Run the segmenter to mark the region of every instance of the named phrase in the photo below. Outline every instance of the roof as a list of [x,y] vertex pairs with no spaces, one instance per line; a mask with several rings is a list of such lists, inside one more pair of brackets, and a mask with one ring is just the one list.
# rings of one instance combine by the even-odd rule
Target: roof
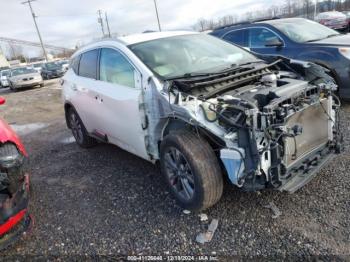
[[304,18],[299,17],[295,17],[293,18],[285,18],[277,19],[267,20],[256,22],[257,23],[266,23],[270,24],[274,25],[272,24],[283,23],[298,23],[296,22],[303,20],[307,20]]
[[186,31],[165,31],[161,32],[155,32],[136,34],[135,34],[117,38],[119,39],[127,45],[129,45],[147,41],[164,38],[175,36],[184,35],[194,34],[198,34],[198,32]]
[[220,34],[222,32],[227,32],[225,31],[230,30],[233,28],[238,28],[251,27],[257,24],[268,24],[273,25],[279,23],[295,23],[301,20],[305,20],[305,18],[295,17],[297,18],[283,18],[273,17],[275,18],[266,19],[262,19],[254,21],[249,22],[249,21],[242,22],[225,26],[214,29],[214,35],[216,31],[217,32]]

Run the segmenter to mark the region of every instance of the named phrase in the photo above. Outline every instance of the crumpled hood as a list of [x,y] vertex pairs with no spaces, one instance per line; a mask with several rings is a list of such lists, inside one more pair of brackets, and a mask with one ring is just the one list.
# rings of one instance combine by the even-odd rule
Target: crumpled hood
[[343,46],[350,47],[350,33],[343,35],[336,36],[321,40],[313,42],[312,43],[314,44],[327,45],[343,47]]
[[25,148],[20,139],[10,126],[2,119],[0,117],[0,141],[1,143],[10,142],[14,143],[21,152],[23,154],[26,156],[27,156],[27,152],[26,152]]

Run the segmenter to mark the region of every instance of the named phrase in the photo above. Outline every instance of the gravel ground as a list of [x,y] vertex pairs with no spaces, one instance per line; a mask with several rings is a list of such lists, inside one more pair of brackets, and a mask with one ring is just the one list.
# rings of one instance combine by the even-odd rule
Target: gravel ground
[[[260,193],[249,193],[241,192],[227,185],[220,203],[204,212],[210,220],[201,222],[198,215],[194,213],[186,214],[179,208],[167,190],[157,167],[112,145],[101,144],[94,148],[86,150],[79,147],[73,142],[71,134],[65,125],[58,81],[53,80],[46,83],[44,88],[11,93],[5,89],[0,91],[7,100],[6,105],[0,107],[3,117],[18,130],[30,155],[29,167],[31,174],[32,197],[30,207],[35,220],[35,226],[32,232],[23,240],[3,252],[2,256],[8,258],[19,256],[43,257],[48,256],[58,257],[65,256],[80,258],[84,256],[94,257],[117,258],[121,255],[193,255],[197,254],[218,255],[221,259],[230,256],[257,257],[257,256],[287,258],[318,256],[328,259],[337,257],[341,260],[349,260],[350,248],[350,221],[349,217],[350,203],[350,147],[349,125],[350,121],[350,105],[344,105],[342,111],[342,126],[345,137],[345,152],[335,158],[330,165],[322,169],[318,176],[296,194],[290,194],[272,191],[264,191]],[[197,234],[206,230],[209,223],[213,218],[219,219],[219,225],[211,242],[203,245],[197,243],[195,239]],[[273,212],[266,207],[270,202],[274,203],[282,213],[278,218],[272,218]]]

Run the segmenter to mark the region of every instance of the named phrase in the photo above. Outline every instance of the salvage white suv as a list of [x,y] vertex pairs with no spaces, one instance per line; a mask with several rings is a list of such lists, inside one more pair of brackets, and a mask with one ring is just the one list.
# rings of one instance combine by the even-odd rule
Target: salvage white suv
[[193,210],[205,209],[216,203],[222,195],[224,177],[243,190],[251,191],[269,188],[293,192],[308,182],[316,173],[335,153],[340,151],[341,139],[338,129],[338,115],[339,101],[332,91],[336,89],[333,79],[328,76],[326,69],[311,63],[270,57],[270,61],[263,61],[241,48],[207,35],[190,32],[162,32],[128,36],[113,40],[104,40],[85,46],[72,56],[70,68],[63,78],[63,94],[67,125],[71,130],[78,144],[83,147],[95,146],[97,140],[114,144],[153,163],[160,161],[161,169],[171,191],[182,207]]

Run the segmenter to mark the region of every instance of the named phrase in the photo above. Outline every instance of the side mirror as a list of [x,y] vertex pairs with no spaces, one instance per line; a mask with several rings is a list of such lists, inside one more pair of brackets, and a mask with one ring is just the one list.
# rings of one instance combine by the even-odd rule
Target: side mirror
[[6,104],[5,103],[6,101],[4,97],[0,96],[0,105]]
[[265,46],[268,47],[279,47],[283,46],[283,43],[279,38],[275,37],[275,38],[270,39],[265,42]]

